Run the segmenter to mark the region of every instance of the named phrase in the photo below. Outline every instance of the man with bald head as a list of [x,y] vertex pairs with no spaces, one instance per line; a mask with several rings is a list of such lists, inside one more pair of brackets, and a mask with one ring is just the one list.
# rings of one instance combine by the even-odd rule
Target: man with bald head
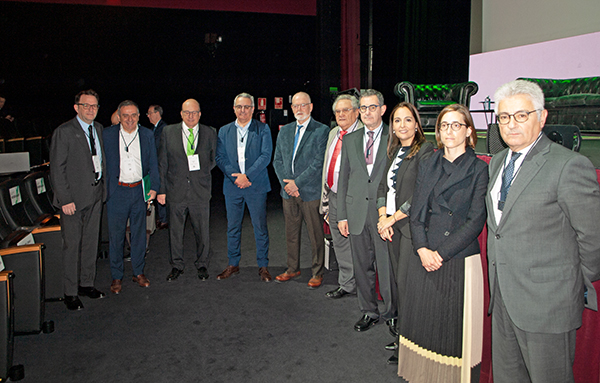
[[170,255],[170,262],[172,269],[167,277],[167,281],[174,281],[184,272],[183,245],[184,233],[186,218],[189,217],[194,231],[196,242],[196,266],[198,278],[202,280],[208,279],[209,275],[207,270],[210,256],[209,235],[209,221],[211,190],[211,170],[216,166],[215,159],[217,136],[215,129],[199,123],[201,114],[199,102],[193,99],[188,99],[183,103],[181,112],[182,122],[166,126],[163,131],[159,153],[159,169],[161,184],[157,199],[163,205],[168,201],[167,209],[169,217]]
[[292,99],[292,109],[296,121],[283,126],[278,134],[273,164],[274,169],[281,185],[281,193],[283,200],[283,210],[286,229],[286,237],[288,258],[286,271],[275,278],[279,282],[285,282],[300,275],[300,244],[302,221],[306,222],[312,250],[312,259],[311,268],[312,276],[308,283],[308,288],[317,288],[322,284],[323,278],[324,248],[324,239],[323,224],[319,212],[319,208],[321,192],[321,175],[329,128],[323,124],[311,118],[311,114],[313,107],[310,97],[307,93],[299,92]]

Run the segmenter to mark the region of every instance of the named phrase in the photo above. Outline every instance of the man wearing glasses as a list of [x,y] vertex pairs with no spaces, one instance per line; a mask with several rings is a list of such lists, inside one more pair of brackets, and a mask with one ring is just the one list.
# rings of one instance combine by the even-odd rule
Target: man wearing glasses
[[53,134],[50,151],[51,180],[54,193],[54,205],[61,209],[61,229],[63,240],[64,280],[64,302],[69,310],[82,310],[83,305],[78,295],[86,296],[92,299],[104,298],[105,294],[94,287],[102,205],[105,198],[104,174],[106,170],[103,159],[102,125],[94,121],[99,108],[97,93],[90,89],[79,93],[75,98],[74,108],[77,114],[75,118],[58,127]]
[[544,108],[544,96],[540,87],[532,82],[517,80],[500,87],[495,93],[496,111],[501,135],[508,148],[492,157],[489,169],[490,177],[486,199],[488,236],[487,244],[490,292],[490,311],[492,315],[492,354],[494,382],[574,382],[572,367],[575,353],[576,329],[581,326],[583,306],[597,310],[597,295],[591,282],[600,279],[600,192],[594,167],[587,158],[550,141],[542,132],[548,112]]
[[220,128],[218,134],[216,162],[224,174],[223,192],[225,196],[228,226],[227,230],[228,266],[222,273],[217,276],[218,281],[239,273],[239,264],[241,256],[241,238],[242,224],[245,208],[247,204],[254,230],[256,246],[256,256],[259,269],[258,273],[262,281],[269,282],[273,279],[268,270],[268,260],[269,240],[267,224],[267,211],[266,206],[267,194],[271,189],[267,168],[271,161],[272,149],[272,140],[269,126],[252,118],[254,110],[254,99],[249,93],[241,93],[235,97],[233,107],[237,120]]
[[325,214],[325,218],[330,227],[335,255],[339,267],[338,282],[338,287],[326,293],[327,298],[338,299],[350,294],[354,294],[356,289],[352,256],[349,238],[341,235],[337,224],[337,214],[339,202],[337,195],[339,182],[340,160],[343,139],[345,135],[363,127],[362,121],[358,120],[359,112],[359,101],[355,96],[343,94],[336,98],[333,104],[333,110],[338,126],[330,131],[327,144],[322,175],[322,194],[321,213]]
[[[144,274],[146,241],[146,212],[151,200],[155,198],[160,184],[158,172],[156,149],[152,132],[139,126],[139,108],[133,101],[127,100],[120,103],[118,109],[120,124],[112,126],[104,130],[103,135],[106,156],[107,182],[107,199],[106,203],[110,243],[109,252],[112,280],[110,291],[114,294],[120,294],[122,287],[122,281],[124,273],[123,260],[123,250],[128,220],[130,220],[131,263],[133,275],[132,280],[141,287],[147,287],[151,284]],[[150,180],[149,184],[143,183],[146,179]]]
[[320,287],[323,281],[324,247],[323,223],[319,211],[321,192],[321,175],[329,128],[325,125],[310,118],[313,107],[309,94],[300,91],[292,99],[292,110],[297,120],[282,127],[277,138],[276,148],[273,162],[273,166],[281,185],[281,193],[286,231],[287,257],[287,270],[275,278],[279,282],[285,282],[300,276],[300,244],[302,221],[306,222],[312,250],[312,264],[311,268],[312,276],[308,283],[308,287],[312,289]]
[[[152,125],[152,129],[154,133],[155,142],[157,154],[160,148],[160,142],[163,130],[165,126],[167,126],[166,122],[162,119],[163,113],[163,108],[158,105],[151,105],[148,109],[146,116]],[[157,207],[158,216],[156,226],[159,229],[164,229],[168,228],[168,221],[167,217],[166,206],[158,204]]]
[[199,123],[201,113],[199,103],[193,99],[188,99],[183,103],[181,112],[182,122],[166,126],[163,131],[159,153],[160,189],[156,200],[163,205],[168,202],[167,208],[169,217],[170,257],[171,271],[167,277],[167,281],[174,281],[184,272],[184,233],[186,218],[190,219],[196,240],[195,261],[198,278],[203,281],[209,278],[208,269],[210,255],[209,220],[212,177],[211,170],[215,167],[216,129]]
[[[381,317],[386,320],[390,329],[395,329],[395,322],[397,307],[395,294],[397,289],[392,287],[395,281],[387,244],[378,234],[377,191],[387,163],[386,151],[388,135],[388,126],[381,121],[386,109],[382,93],[372,89],[361,90],[360,107],[361,118],[365,127],[345,136],[342,148],[341,163],[339,176],[337,222],[340,233],[350,239],[359,307],[363,315],[353,326],[356,331],[366,331],[378,322]],[[379,281],[379,289],[384,302],[384,311],[380,314],[376,292],[376,270]]]

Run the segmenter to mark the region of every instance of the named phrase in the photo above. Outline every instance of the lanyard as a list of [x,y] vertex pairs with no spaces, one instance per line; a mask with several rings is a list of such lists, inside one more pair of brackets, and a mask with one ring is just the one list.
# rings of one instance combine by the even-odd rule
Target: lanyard
[[139,133],[139,127],[136,132],[136,134],[128,144],[127,143],[125,140],[121,130],[120,129],[120,134],[123,141],[125,145],[125,150],[128,154],[129,150],[129,148],[133,142],[137,137]]

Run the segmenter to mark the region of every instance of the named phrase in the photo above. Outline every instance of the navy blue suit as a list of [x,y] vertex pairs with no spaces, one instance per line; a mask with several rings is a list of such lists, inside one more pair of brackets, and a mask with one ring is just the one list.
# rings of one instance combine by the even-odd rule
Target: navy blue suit
[[[112,279],[123,279],[123,251],[127,220],[130,219],[131,239],[131,260],[134,277],[144,273],[145,259],[146,229],[146,204],[144,200],[143,189],[141,184],[133,188],[119,185],[120,167],[120,152],[119,147],[121,139],[120,132],[120,125],[114,125],[102,131],[105,148],[105,159],[107,170],[106,180],[107,188],[107,211],[109,231],[109,253]],[[144,128],[138,127],[143,176],[150,175],[151,185],[151,190],[158,191],[160,186],[156,148],[152,131]]]
[[242,189],[235,185],[236,177],[232,177],[232,173],[241,173],[238,161],[238,145],[237,128],[234,122],[219,128],[216,155],[216,163],[225,175],[223,188],[226,204],[228,227],[228,251],[229,265],[238,266],[241,258],[241,248],[240,244],[244,206],[247,205],[254,229],[257,261],[259,267],[267,267],[269,242],[266,214],[266,200],[267,194],[271,189],[267,168],[271,160],[272,150],[272,140],[269,126],[256,120],[251,120],[246,138],[245,155],[245,173],[251,183],[250,187]]

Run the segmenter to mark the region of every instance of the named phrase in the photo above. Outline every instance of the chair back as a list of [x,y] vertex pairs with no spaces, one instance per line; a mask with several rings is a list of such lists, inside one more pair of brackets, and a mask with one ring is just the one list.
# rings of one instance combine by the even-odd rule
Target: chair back
[[546,124],[543,129],[543,132],[553,141],[569,149],[574,151],[579,152],[581,145],[582,138],[580,130],[577,126],[573,125],[562,125]]

